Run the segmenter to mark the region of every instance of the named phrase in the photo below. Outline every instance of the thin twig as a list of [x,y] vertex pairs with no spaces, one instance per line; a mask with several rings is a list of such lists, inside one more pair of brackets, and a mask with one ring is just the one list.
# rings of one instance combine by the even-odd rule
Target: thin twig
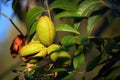
[[46,0],[46,6],[49,18],[51,19],[51,16],[49,7],[48,0]]
[[17,30],[20,34],[24,36],[24,35],[20,30],[14,23],[11,18],[10,18],[6,15],[4,13],[0,12],[1,15],[8,19],[11,23]]

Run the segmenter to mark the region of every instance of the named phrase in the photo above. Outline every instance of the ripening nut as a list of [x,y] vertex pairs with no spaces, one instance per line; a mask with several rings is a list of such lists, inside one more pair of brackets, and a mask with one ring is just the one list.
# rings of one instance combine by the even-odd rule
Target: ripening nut
[[36,32],[38,36],[40,43],[41,43],[45,46],[48,46],[52,44],[54,40],[55,36],[55,28],[53,23],[49,17],[45,16],[41,16],[39,20],[38,19],[37,29],[36,27]]
[[19,52],[21,57],[22,56],[26,56],[33,55],[37,53],[38,53],[45,48],[42,44],[41,45],[39,41],[33,41],[28,44],[22,47],[22,48]]
[[59,52],[55,52],[50,55],[50,58],[51,60],[59,65],[65,65],[63,66],[70,65],[71,61],[71,57],[69,53],[65,51],[57,51]]
[[71,61],[71,57],[69,53],[60,49],[62,48],[60,46],[56,44],[53,44],[49,46],[47,50],[48,51],[48,55],[49,55],[51,60],[59,65],[66,66],[66,65],[70,65]]
[[61,46],[60,48],[60,45],[56,44],[51,44],[47,49],[48,55],[52,54],[52,52],[54,52],[60,50]]

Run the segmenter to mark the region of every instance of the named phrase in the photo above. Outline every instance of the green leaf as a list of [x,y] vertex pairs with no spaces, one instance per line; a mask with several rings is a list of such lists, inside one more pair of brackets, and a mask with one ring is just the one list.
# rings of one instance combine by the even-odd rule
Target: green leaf
[[65,11],[64,11],[60,13],[56,15],[55,14],[55,19],[59,18],[68,17],[80,17],[80,15],[75,12]]
[[101,19],[102,15],[95,15],[97,16],[93,16],[88,19],[87,34],[90,35],[98,21]]
[[97,66],[101,59],[101,54],[99,55],[88,62],[86,69],[87,73],[88,72],[92,70]]
[[100,0],[85,0],[80,3],[78,8],[76,9],[78,10],[73,11],[67,10],[60,13],[55,16],[55,18],[69,17],[87,17],[88,14],[94,9],[96,8],[93,8],[97,5],[96,4],[100,3]]
[[83,46],[80,46],[77,50],[74,55],[73,62],[74,67],[76,70],[80,70],[83,65],[85,61],[85,57],[83,51]]
[[87,32],[88,35],[90,35],[94,28],[97,24],[103,17],[102,17],[104,13],[105,15],[105,13],[108,9],[103,6],[102,6],[100,7],[95,8],[95,9],[91,15],[88,19]]
[[115,68],[114,68],[110,74],[106,77],[106,80],[118,80],[115,78],[120,77],[120,66]]
[[62,38],[61,43],[62,45],[63,43],[64,48],[68,50],[75,44],[75,40],[74,37],[69,35],[70,36],[66,36]]
[[29,32],[30,35],[33,35],[35,33],[36,29],[36,28],[38,21],[35,21],[32,26]]
[[80,34],[76,29],[71,26],[67,24],[60,24],[56,26],[56,31],[65,31],[74,33],[79,34]]
[[96,76],[100,76],[105,74],[105,72],[109,71],[114,65],[115,63],[116,65],[116,58],[111,58],[113,59],[109,59],[100,70],[98,75]]
[[76,29],[78,29],[80,25],[79,21],[78,23],[74,23],[75,30]]
[[87,37],[83,36],[79,35],[81,36],[78,36],[78,38],[81,44],[85,46],[86,46],[90,45],[90,41]]
[[26,19],[25,23],[26,21],[26,26],[28,30],[29,31],[31,27],[31,26],[38,16],[39,15],[41,15],[39,14],[45,11],[45,9],[44,8],[39,6],[40,7],[36,7],[28,11],[26,18]]
[[53,68],[55,69],[51,69],[50,72],[54,73],[55,72],[67,71],[65,68]]
[[78,11],[77,14],[79,14],[81,16],[85,16],[83,17],[87,16],[88,13],[94,8],[96,4],[100,3],[100,0],[84,0],[86,1],[82,1],[82,3],[80,3],[79,7],[77,11]]
[[73,79],[75,75],[75,73],[71,72],[70,71],[69,75],[68,75],[65,77],[60,80],[73,80]]
[[70,11],[76,11],[77,7],[77,6],[69,1],[65,0],[56,0],[50,5],[50,9],[58,8]]

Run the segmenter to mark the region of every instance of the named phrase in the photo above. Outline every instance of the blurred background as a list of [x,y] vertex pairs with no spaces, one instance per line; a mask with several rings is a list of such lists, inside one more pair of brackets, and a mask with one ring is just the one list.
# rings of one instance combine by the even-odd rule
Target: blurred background
[[[20,33],[13,27],[13,26],[8,19],[7,20],[4,16],[0,15],[0,80],[11,80],[18,74],[13,73],[12,70],[18,68],[19,68],[21,61],[19,57],[18,55],[17,57],[13,59],[10,54],[10,47],[14,38]],[[42,1],[43,0],[18,0],[18,1],[17,3],[20,4],[13,10],[15,10],[19,12],[16,16],[15,14],[14,16],[14,11],[13,12],[12,4],[13,0],[8,0],[9,1],[5,0],[0,0],[0,11],[5,14],[10,18],[11,18],[21,31],[25,34],[26,32],[26,28],[24,24],[25,17],[23,16],[25,16],[28,9],[28,8],[32,8],[32,7],[37,5],[41,5],[40,2],[39,3],[35,3],[38,1]],[[107,26],[103,28],[102,29],[98,34],[96,31],[95,29],[94,32],[98,35],[99,33],[99,36],[106,37],[111,37],[115,36],[120,35],[120,17],[116,17],[113,21],[110,26]],[[60,34],[56,37],[59,38],[60,38],[61,33],[58,33]],[[27,7],[26,1],[28,1],[29,5]],[[103,18],[99,23],[98,25],[105,19]],[[20,14],[19,10],[20,11],[22,12]],[[83,26],[85,25],[83,22]],[[15,0],[13,1],[17,1],[17,0]],[[95,28],[98,29],[100,28]],[[80,32],[83,33],[85,32]],[[18,17],[19,15],[19,19]]]
[[[8,19],[1,15],[0,16],[0,80],[11,80],[17,75],[11,71],[14,70],[12,69],[18,68],[21,61],[20,62],[19,56],[13,59],[10,54],[10,47],[14,38],[19,34],[18,32],[13,26]],[[14,11],[13,13],[12,4],[12,0],[11,0],[6,3],[5,4],[5,0],[1,1],[3,0],[0,0],[0,11],[5,14],[14,21],[14,23],[18,26],[20,30],[24,33],[26,32],[26,30],[23,23],[19,20],[17,16],[14,16],[13,18]]]

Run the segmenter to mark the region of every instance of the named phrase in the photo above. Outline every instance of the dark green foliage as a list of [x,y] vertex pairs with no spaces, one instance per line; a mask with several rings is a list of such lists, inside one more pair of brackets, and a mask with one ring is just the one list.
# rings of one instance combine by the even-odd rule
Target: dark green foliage
[[83,46],[80,46],[76,51],[74,54],[73,60],[73,64],[76,71],[77,69],[79,71],[83,65],[85,61],[85,56],[83,50]]
[[74,37],[69,35],[70,36],[64,36],[66,37],[62,38],[61,43],[66,50],[68,50],[72,47],[74,46],[75,42],[75,41]]

